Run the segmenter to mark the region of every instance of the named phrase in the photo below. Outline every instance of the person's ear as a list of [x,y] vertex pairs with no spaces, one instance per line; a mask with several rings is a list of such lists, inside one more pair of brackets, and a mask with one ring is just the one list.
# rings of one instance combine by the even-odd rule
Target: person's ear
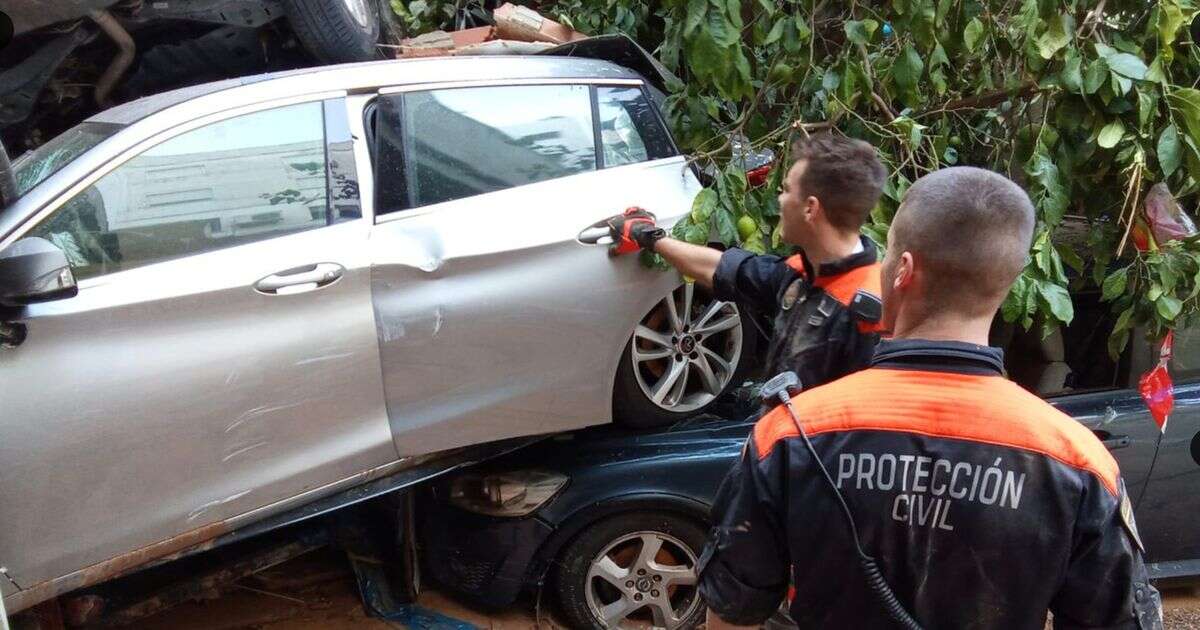
[[803,215],[806,221],[810,223],[814,223],[818,220],[824,217],[824,209],[820,201],[814,196],[809,196],[804,199],[802,204],[803,210]]
[[905,290],[909,288],[913,285],[916,270],[914,257],[910,252],[904,251],[900,255],[893,281],[893,290]]

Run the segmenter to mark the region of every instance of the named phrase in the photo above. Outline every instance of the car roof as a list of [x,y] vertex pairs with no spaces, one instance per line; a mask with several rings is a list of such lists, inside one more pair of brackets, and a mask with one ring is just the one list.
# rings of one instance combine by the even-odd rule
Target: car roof
[[253,86],[269,90],[272,95],[280,97],[313,91],[313,86],[321,86],[321,90],[364,90],[384,86],[401,86],[428,83],[492,80],[571,79],[643,79],[640,75],[632,70],[610,62],[587,58],[540,55],[530,56],[466,56],[389,60],[304,68],[235,78],[168,91],[129,102],[93,115],[87,121],[128,125],[172,106],[210,94]]

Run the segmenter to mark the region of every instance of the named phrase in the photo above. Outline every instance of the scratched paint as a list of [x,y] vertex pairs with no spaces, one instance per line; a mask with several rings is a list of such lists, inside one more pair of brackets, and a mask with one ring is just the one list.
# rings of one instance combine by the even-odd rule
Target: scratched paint
[[208,502],[192,510],[188,515],[186,519],[188,523],[199,519],[212,510],[220,506],[237,500],[249,494],[252,491],[248,489],[227,497]]

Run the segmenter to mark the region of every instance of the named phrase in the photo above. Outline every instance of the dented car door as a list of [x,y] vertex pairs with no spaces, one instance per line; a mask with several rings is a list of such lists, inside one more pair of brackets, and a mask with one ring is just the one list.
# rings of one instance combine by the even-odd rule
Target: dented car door
[[146,150],[135,146],[103,168],[84,177],[79,194],[65,193],[6,241],[37,235],[63,248],[80,283],[77,297],[25,306],[5,317],[28,328],[24,344],[0,351],[0,507],[0,559],[19,585],[44,595],[100,580],[118,571],[224,533],[238,516],[271,510],[396,459],[383,405],[365,245],[368,231],[352,185],[330,190],[352,176],[352,146],[342,98],[249,107],[171,124],[170,137]]
[[[366,109],[374,121],[375,199],[376,224],[371,235],[372,286],[388,411],[400,455],[424,453],[510,437],[567,430],[611,421],[613,378],[620,355],[637,321],[679,282],[678,274],[648,272],[634,256],[610,258],[601,247],[582,244],[576,237],[589,226],[634,204],[654,209],[665,223],[687,212],[698,185],[673,146],[655,149],[649,140],[610,148],[598,141],[592,103],[596,86],[569,82],[412,89],[381,93]],[[639,92],[640,81],[619,86]]]

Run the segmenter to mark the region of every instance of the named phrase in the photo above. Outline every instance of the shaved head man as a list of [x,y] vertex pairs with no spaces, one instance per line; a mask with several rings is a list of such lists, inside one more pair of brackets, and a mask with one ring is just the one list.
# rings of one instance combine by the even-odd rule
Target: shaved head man
[[1027,262],[1034,226],[1034,209],[1026,193],[1008,178],[990,171],[969,167],[946,168],[921,178],[909,188],[890,228],[882,272],[882,290],[884,302],[883,327],[897,337],[926,335],[930,339],[948,338],[948,328],[956,339],[968,335],[971,342],[987,346],[987,335],[993,316]]
[[[923,628],[1042,629],[1050,610],[1057,628],[1162,628],[1160,599],[1147,577],[1133,514],[1116,462],[1091,431],[1004,377],[1002,350],[986,346],[992,318],[1027,259],[1035,223],[1034,207],[1022,189],[1002,175],[975,168],[950,168],[922,177],[909,188],[894,219],[882,268],[883,326],[893,335],[879,343],[869,368],[792,397],[795,418],[786,406],[775,407],[758,421],[741,457],[721,487],[711,511],[715,525],[701,565],[699,588],[710,608],[709,629],[760,625],[795,586],[789,612],[801,628],[898,628],[856,560],[860,552],[872,556],[897,600]],[[859,533],[854,540],[830,482],[844,498]],[[807,449],[800,428],[813,444]]]

